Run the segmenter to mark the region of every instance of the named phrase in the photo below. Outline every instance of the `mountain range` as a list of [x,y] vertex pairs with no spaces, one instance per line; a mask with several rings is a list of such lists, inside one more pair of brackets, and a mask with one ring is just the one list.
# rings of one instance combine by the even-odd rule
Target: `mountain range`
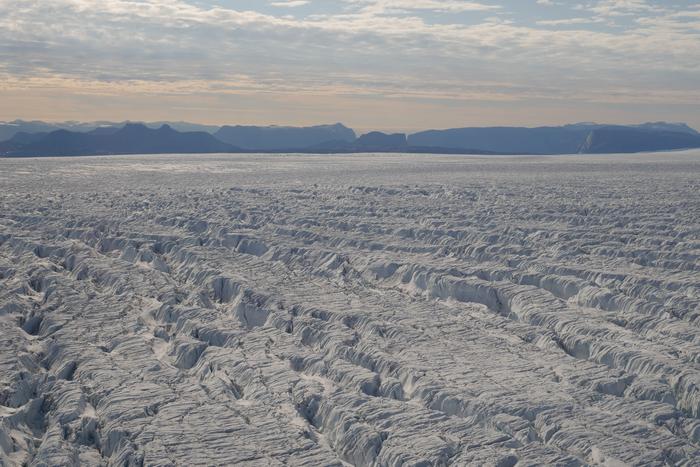
[[661,122],[630,126],[608,125],[601,125],[593,123],[585,123],[555,127],[522,128],[514,127],[465,128],[442,130],[432,130],[416,133],[408,137],[408,144],[418,146],[435,146],[449,148],[458,148],[471,147],[499,153],[507,153],[522,152],[534,154],[557,154],[621,152],[626,153],[700,147],[700,134],[685,124],[671,124]]
[[0,155],[4,152],[10,156],[69,156],[123,154],[195,153],[240,152],[240,149],[220,141],[207,132],[178,132],[168,125],[163,125],[156,130],[141,124],[128,123],[122,127],[102,127],[83,133],[61,129],[48,133],[38,133],[35,138],[24,132],[18,133],[11,139],[0,145]]
[[625,126],[584,123],[554,127],[508,127],[462,128],[423,131],[413,134],[370,132],[357,137],[355,131],[341,124],[300,127],[270,126],[226,126],[220,127],[179,122],[131,123],[96,122],[92,123],[68,122],[56,124],[34,121],[17,121],[0,124],[0,157],[180,153],[235,153],[258,152],[343,153],[366,152],[391,152],[469,154],[564,154],[629,153],[696,148],[700,147],[700,133],[684,124],[659,122]]
[[356,132],[340,123],[333,125],[322,125],[302,128],[298,127],[271,126],[267,127],[253,126],[223,126],[214,133],[215,137],[224,142],[250,150],[257,151],[269,151],[307,148],[330,141],[345,142],[351,143],[356,140]]

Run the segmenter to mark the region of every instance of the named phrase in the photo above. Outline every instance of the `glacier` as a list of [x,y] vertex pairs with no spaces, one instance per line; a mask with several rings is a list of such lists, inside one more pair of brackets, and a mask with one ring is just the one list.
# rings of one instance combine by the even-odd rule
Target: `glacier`
[[486,157],[384,154],[342,155],[174,155],[0,160],[0,465],[335,465],[340,466],[517,465],[697,465],[700,450],[700,150],[633,155]]

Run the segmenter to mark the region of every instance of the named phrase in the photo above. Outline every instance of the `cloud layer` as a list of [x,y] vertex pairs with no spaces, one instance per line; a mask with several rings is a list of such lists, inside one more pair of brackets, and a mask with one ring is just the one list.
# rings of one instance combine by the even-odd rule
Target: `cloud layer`
[[[87,103],[85,96],[117,97],[143,95],[155,102],[178,96],[203,96],[228,102],[252,102],[257,97],[268,112],[274,112],[275,96],[280,103],[306,95],[309,102],[336,104],[345,99],[394,105],[397,101],[449,109],[460,103],[466,107],[497,106],[507,102],[534,109],[552,107],[667,106],[668,112],[698,110],[700,73],[700,6],[691,2],[666,2],[646,0],[600,0],[574,4],[552,0],[483,1],[439,0],[303,0],[261,2],[160,0],[0,0],[0,95],[22,106],[22,96],[48,95],[54,108],[57,95]],[[0,118],[9,118],[8,112],[27,114],[27,108],[5,109]]]

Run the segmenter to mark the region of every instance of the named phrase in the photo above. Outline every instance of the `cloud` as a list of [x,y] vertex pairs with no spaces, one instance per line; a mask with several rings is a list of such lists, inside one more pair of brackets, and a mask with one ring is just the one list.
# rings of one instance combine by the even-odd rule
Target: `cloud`
[[571,18],[551,20],[540,20],[536,22],[537,25],[546,26],[553,26],[576,25],[589,24],[602,22],[603,20],[599,18],[585,18],[580,17],[576,18]]
[[600,0],[596,3],[588,6],[579,6],[578,9],[585,9],[602,16],[630,16],[642,13],[664,13],[668,8],[651,3],[646,0]]
[[[19,90],[21,82],[73,92],[128,93],[180,95],[184,93],[252,95],[273,94],[360,95],[378,98],[502,102],[533,99],[639,102],[662,99],[685,102],[700,80],[700,9],[663,6],[640,0],[596,1],[583,4],[566,18],[549,17],[524,23],[506,4],[450,0],[328,0],[336,8],[316,8],[318,3],[299,0],[268,2],[268,6],[292,8],[304,5],[309,13],[294,17],[273,14],[274,9],[247,10],[205,5],[183,0],[41,0],[0,0],[0,73],[5,85]],[[607,27],[610,18],[626,18],[625,26]]]
[[293,8],[302,6],[307,5],[311,2],[307,0],[289,0],[285,1],[277,1],[269,3],[273,6],[289,8]]
[[440,12],[492,11],[502,8],[497,5],[491,5],[472,1],[452,0],[344,0],[349,4],[359,5],[364,7],[364,11],[374,13],[382,13],[406,11],[425,10]]

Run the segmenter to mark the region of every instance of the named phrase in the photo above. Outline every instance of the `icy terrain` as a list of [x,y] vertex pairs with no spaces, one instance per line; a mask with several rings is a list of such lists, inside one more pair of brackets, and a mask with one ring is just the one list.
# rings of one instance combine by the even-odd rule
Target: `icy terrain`
[[173,156],[0,160],[0,465],[383,465],[698,465],[700,445],[700,151],[659,155],[492,158],[413,155],[301,156]]

